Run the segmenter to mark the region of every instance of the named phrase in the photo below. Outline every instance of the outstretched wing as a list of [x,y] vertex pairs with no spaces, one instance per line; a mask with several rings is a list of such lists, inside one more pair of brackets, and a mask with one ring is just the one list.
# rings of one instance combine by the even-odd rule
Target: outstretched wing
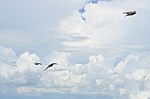
[[50,65],[57,65],[59,63],[53,63]]
[[48,65],[47,69],[46,67],[44,71],[48,69],[49,67]]
[[53,65],[57,65],[57,63],[51,63],[47,68],[46,67],[44,71],[53,66]]

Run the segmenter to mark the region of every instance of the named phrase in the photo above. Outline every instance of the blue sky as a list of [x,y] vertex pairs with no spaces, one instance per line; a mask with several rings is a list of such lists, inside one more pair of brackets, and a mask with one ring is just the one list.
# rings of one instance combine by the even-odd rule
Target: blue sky
[[[150,95],[150,69],[149,65],[150,51],[150,33],[149,22],[150,12],[149,14],[150,7],[149,5],[150,1],[146,0],[91,0],[63,0],[59,1],[55,0],[27,0],[23,1],[15,0],[0,0],[0,13],[1,11],[0,20],[0,98],[7,99],[14,97],[14,99],[20,98],[27,99],[35,99],[45,97],[42,99],[49,99],[47,98],[58,99],[62,98],[69,99],[76,99],[78,98],[85,99],[149,99]],[[136,15],[127,17],[121,13],[125,11],[132,11],[134,10],[138,11]],[[48,64],[54,62],[59,63],[53,68],[43,71]],[[42,62],[43,66],[35,66],[34,62]]]

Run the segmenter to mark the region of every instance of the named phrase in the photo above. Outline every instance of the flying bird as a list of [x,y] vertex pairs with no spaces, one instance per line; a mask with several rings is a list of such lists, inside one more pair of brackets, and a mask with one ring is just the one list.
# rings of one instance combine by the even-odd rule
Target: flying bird
[[36,62],[33,64],[38,65],[42,65],[42,63]]
[[125,16],[131,16],[136,14],[136,11],[130,11],[126,12],[124,12],[122,13],[127,15]]
[[57,65],[57,63],[52,63],[46,67],[44,71],[53,66],[53,65]]

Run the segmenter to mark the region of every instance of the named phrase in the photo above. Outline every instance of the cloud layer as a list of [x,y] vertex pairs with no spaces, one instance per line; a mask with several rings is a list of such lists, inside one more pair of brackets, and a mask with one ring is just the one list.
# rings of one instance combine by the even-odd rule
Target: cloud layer
[[[137,54],[130,53],[125,56],[120,60],[116,57],[112,53],[111,58],[100,53],[96,55],[90,55],[89,60],[86,64],[74,64],[69,61],[71,54],[64,52],[58,52],[54,51],[56,52],[51,53],[51,58],[50,56],[48,62],[57,62],[60,64],[54,68],[51,68],[46,71],[43,70],[47,65],[46,63],[42,66],[35,66],[33,62],[40,62],[40,58],[36,54],[32,54],[28,52],[26,52],[17,57],[16,62],[14,60],[15,66],[1,61],[0,64],[0,78],[1,83],[0,86],[14,87],[18,93],[27,94],[31,94],[54,93],[63,93],[84,94],[108,94],[114,97],[120,96],[123,97],[130,97],[130,99],[136,99],[137,97],[141,97],[138,99],[148,99],[150,96],[150,92],[149,87],[150,81],[149,64],[147,53],[141,53],[147,56],[136,53]],[[13,50],[9,48],[4,48],[10,56],[15,55]],[[3,51],[3,56],[7,55],[5,51]],[[116,65],[112,65],[116,61],[118,61]],[[120,57],[120,53],[118,53],[118,57]]]

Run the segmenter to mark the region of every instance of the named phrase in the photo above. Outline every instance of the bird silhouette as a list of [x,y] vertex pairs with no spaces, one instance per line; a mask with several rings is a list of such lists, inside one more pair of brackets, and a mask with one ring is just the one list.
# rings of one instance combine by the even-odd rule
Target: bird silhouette
[[57,63],[52,63],[46,67],[44,71],[53,66],[53,65],[57,65]]
[[136,14],[136,11],[130,11],[126,12],[124,12],[122,13],[127,15],[125,16],[131,16]]
[[38,65],[42,65],[42,63],[36,62],[33,64]]

